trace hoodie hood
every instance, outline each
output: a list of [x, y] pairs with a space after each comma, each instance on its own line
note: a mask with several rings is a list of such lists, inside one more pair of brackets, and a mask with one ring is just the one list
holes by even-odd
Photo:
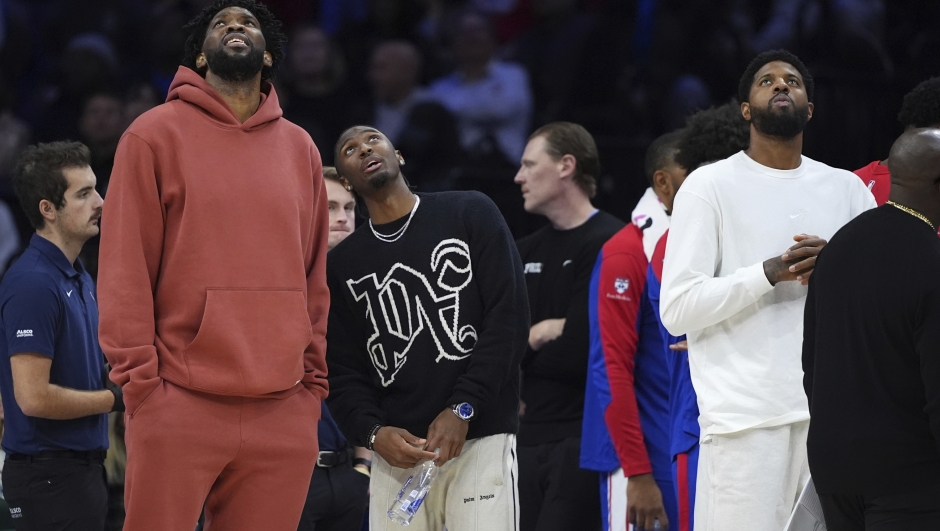
[[194, 71], [184, 66], [180, 66], [171, 84], [166, 102], [178, 99], [200, 108], [208, 118], [222, 126], [240, 129], [247, 131], [260, 128], [282, 117], [282, 111], [273, 85], [269, 81], [262, 82], [261, 91], [261, 102], [255, 114], [243, 123], [241, 123], [218, 91], [209, 84], [204, 78]]

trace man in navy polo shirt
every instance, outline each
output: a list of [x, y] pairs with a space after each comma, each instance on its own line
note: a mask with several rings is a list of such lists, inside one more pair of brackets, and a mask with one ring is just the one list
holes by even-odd
[[4, 404], [6, 428], [1, 445], [7, 454], [2, 474], [4, 491], [16, 530], [102, 530], [107, 512], [107, 493], [103, 461], [108, 444], [107, 412], [124, 410], [121, 389], [107, 385], [103, 354], [98, 343], [98, 313], [93, 281], [77, 258], [85, 242], [97, 234], [103, 200], [95, 190], [96, 178], [89, 165], [91, 153], [82, 143], [57, 142], [29, 147], [17, 163], [13, 187], [30, 222], [36, 231], [24, 253], [10, 268], [0, 284], [0, 392]]

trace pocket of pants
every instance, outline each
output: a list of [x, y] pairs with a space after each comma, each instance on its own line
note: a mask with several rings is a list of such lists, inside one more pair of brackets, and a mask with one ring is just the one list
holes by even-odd
[[103, 523], [107, 510], [107, 492], [102, 464], [90, 463], [78, 460], [35, 461], [29, 466], [33, 478], [26, 490], [26, 496], [21, 506], [24, 521], [40, 524], [50, 524], [73, 519], [100, 517]]
[[206, 306], [200, 328], [194, 340], [183, 352], [189, 372], [189, 384], [191, 388], [222, 394], [241, 396], [258, 396], [291, 388], [303, 377], [303, 354], [312, 339], [312, 331], [303, 290], [257, 289], [232, 289], [210, 288], [207, 292]]
[[162, 389], [165, 384], [162, 378], [158, 383], [158, 385], [153, 388], [133, 411], [127, 412], [127, 414], [130, 418], [134, 418], [148, 403], [152, 401], [153, 397]]

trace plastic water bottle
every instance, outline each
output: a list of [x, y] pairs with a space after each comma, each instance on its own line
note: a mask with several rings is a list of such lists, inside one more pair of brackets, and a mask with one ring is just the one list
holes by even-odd
[[403, 485], [395, 500], [387, 512], [388, 517], [394, 522], [404, 526], [408, 526], [423, 502], [430, 490], [432, 483], [438, 472], [438, 468], [432, 459], [416, 467]]

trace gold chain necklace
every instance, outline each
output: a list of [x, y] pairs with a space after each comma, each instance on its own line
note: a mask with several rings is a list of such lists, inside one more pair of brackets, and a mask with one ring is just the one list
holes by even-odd
[[890, 205], [920, 219], [929, 225], [933, 231], [937, 230], [933, 223], [930, 222], [928, 218], [919, 212], [907, 206], [901, 205], [890, 200], [885, 203]]

